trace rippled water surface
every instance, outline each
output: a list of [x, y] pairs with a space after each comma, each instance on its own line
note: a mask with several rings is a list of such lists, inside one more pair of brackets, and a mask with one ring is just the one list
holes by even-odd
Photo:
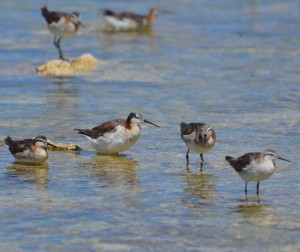
[[[7, 1], [2, 3], [0, 50], [0, 137], [30, 138], [42, 133], [58, 143], [76, 143], [85, 150], [78, 152], [66, 152], [52, 151], [48, 163], [35, 166], [16, 163], [4, 144], [0, 142], [0, 251], [46, 250], [51, 251], [234, 251], [300, 251], [300, 224], [299, 220], [300, 168], [299, 156], [300, 98], [300, 46], [299, 14], [300, 4], [298, 0], [275, 1], [219, 1], [199, 0], [179, 1], [159, 1], [161, 6], [175, 13], [160, 15], [151, 32], [140, 34], [136, 33], [108, 34], [102, 32], [98, 9], [107, 8], [145, 12], [158, 1], [47, 1], [50, 9], [80, 12], [85, 26], [75, 37], [62, 40], [62, 46], [69, 57], [76, 57], [84, 53], [91, 53], [102, 62], [94, 72], [79, 77], [55, 78], [36, 75], [35, 68], [58, 55], [52, 43], [52, 38], [38, 9], [46, 2], [32, 1]], [[145, 118], [160, 125], [160, 129], [144, 124], [140, 139], [131, 149], [118, 156], [97, 156], [84, 138], [74, 132], [73, 128], [90, 128], [108, 120], [126, 116], [132, 111], [141, 112]], [[269, 179], [261, 183], [259, 202], [255, 195], [255, 182], [248, 185], [248, 201], [244, 196], [244, 183], [224, 161], [224, 155], [238, 156], [250, 151], [261, 151], [269, 147], [274, 148], [283, 157], [292, 160], [292, 164], [278, 160], [276, 173]], [[186, 172], [185, 161], [186, 148], [179, 135], [180, 121], [208, 122], [217, 132], [217, 143], [213, 151], [204, 155], [205, 163], [202, 172], [199, 168], [199, 155], [190, 154], [190, 171]]]

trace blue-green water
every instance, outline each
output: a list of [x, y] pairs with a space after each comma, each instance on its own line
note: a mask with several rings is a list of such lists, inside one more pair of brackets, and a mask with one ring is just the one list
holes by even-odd
[[[51, 152], [47, 164], [36, 166], [17, 165], [6, 147], [0, 142], [0, 251], [142, 251], [296, 251], [300, 249], [299, 179], [300, 73], [300, 60], [299, 1], [236, 1], [160, 1], [159, 4], [176, 14], [159, 16], [151, 34], [102, 34], [98, 8], [109, 8], [143, 13], [156, 3], [149, 1], [91, 1], [52, 1], [48, 5], [49, 9], [80, 12], [85, 28], [72, 38], [62, 40], [62, 46], [69, 57], [76, 57], [84, 53], [91, 53], [102, 62], [95, 71], [79, 77], [65, 78], [42, 77], [36, 74], [35, 68], [58, 55], [39, 9], [46, 2], [30, 1], [7, 1], [2, 3], [0, 51], [0, 139], [7, 137], [28, 138], [43, 133], [55, 142], [79, 144], [83, 152]], [[144, 124], [139, 142], [121, 156], [97, 156], [84, 138], [74, 132], [73, 128], [90, 128], [108, 120], [126, 116], [132, 111], [140, 112], [149, 120], [160, 125], [160, 129]], [[248, 185], [248, 202], [244, 198], [244, 183], [224, 161], [224, 155], [238, 156], [250, 151], [260, 151], [272, 147], [283, 157], [292, 160], [291, 164], [277, 160], [277, 172], [268, 180], [261, 183], [259, 203], [255, 195], [255, 182]], [[211, 123], [217, 134], [217, 143], [213, 151], [204, 155], [206, 162], [201, 173], [199, 169], [199, 155], [190, 154], [190, 173], [185, 168], [186, 148], [179, 135], [179, 124], [182, 120]]]

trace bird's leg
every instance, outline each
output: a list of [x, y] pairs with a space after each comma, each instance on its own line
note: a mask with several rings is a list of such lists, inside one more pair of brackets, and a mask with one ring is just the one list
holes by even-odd
[[56, 48], [58, 48], [57, 43], [56, 36], [54, 34], [54, 39], [53, 43]]
[[204, 161], [203, 157], [203, 153], [200, 154], [201, 161], [200, 166], [203, 166]]
[[63, 37], [59, 37], [56, 43], [57, 45], [57, 47], [59, 51], [59, 56], [61, 60], [65, 61], [64, 55], [62, 50], [60, 46], [60, 42], [62, 38]]
[[188, 168], [189, 163], [189, 148], [186, 154], [186, 159], [187, 163], [186, 165]]
[[245, 184], [245, 191], [244, 189], [246, 196], [247, 194], [247, 181]]
[[259, 194], [259, 185], [260, 181], [257, 182], [257, 185], [256, 190], [257, 188], [256, 193], [258, 196]]

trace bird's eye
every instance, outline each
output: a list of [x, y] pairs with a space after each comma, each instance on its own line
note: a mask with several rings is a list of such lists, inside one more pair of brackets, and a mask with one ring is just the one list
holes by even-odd
[[140, 119], [141, 117], [141, 116], [137, 114], [136, 113], [135, 118]]

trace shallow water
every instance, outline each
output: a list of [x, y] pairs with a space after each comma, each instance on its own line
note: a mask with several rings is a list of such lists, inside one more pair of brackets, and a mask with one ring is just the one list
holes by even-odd
[[[33, 166], [15, 163], [8, 150], [0, 142], [0, 224], [0, 248], [4, 251], [40, 250], [75, 251], [83, 250], [138, 251], [142, 250], [163, 251], [185, 250], [190, 251], [237, 251], [241, 249], [251, 251], [295, 251], [300, 249], [299, 197], [300, 191], [298, 151], [300, 146], [299, 136], [300, 62], [299, 2], [295, 0], [279, 1], [161, 1], [161, 5], [177, 14], [159, 16], [151, 33], [107, 34], [101, 32], [97, 11], [99, 7], [144, 12], [154, 3], [150, 1], [101, 1], [51, 2], [50, 9], [79, 10], [85, 27], [77, 36], [62, 41], [62, 46], [70, 58], [89, 52], [102, 61], [97, 70], [84, 76], [69, 78], [42, 77], [35, 74], [35, 68], [46, 61], [58, 57], [39, 10], [42, 4], [32, 1], [8, 1], [2, 3], [3, 13], [0, 18], [2, 29], [0, 44], [0, 93], [1, 97], [0, 130], [1, 140], [7, 136], [26, 138], [44, 134], [56, 142], [78, 144], [85, 150], [80, 152], [52, 152], [47, 164]], [[72, 128], [92, 127], [107, 120], [126, 116], [132, 111], [141, 112], [145, 118], [160, 125], [160, 129], [144, 124], [140, 139], [131, 149], [120, 156], [97, 156], [82, 136], [76, 134]], [[224, 155], [238, 156], [248, 151], [260, 151], [269, 147], [274, 148], [283, 157], [292, 160], [291, 164], [277, 160], [277, 172], [268, 180], [261, 183], [259, 202], [255, 195], [255, 182], [248, 185], [248, 201], [243, 196], [244, 183], [224, 161]], [[186, 146], [180, 141], [179, 126], [180, 121], [203, 121], [211, 124], [217, 133], [217, 143], [213, 151], [204, 155], [205, 161], [202, 173], [199, 168], [199, 155], [190, 154], [190, 171], [186, 172], [185, 163]]]

